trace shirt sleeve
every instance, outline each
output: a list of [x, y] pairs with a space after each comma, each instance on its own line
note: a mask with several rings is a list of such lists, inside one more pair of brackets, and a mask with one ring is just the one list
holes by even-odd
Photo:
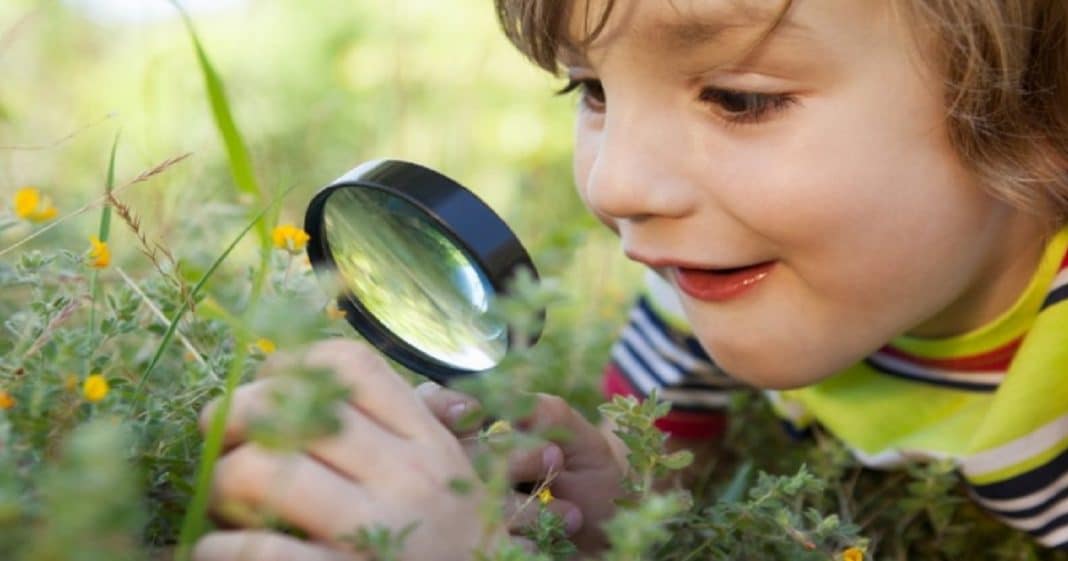
[[651, 271], [646, 274], [646, 288], [630, 312], [627, 323], [612, 349], [611, 360], [604, 372], [602, 385], [605, 396], [630, 395], [643, 399], [656, 389], [661, 399], [671, 404], [671, 412], [655, 423], [662, 431], [684, 438], [719, 437], [727, 426], [726, 410], [730, 391], [744, 386], [721, 371], [690, 332], [673, 287]]

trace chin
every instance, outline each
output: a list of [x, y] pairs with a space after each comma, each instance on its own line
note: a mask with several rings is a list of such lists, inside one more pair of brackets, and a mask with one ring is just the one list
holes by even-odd
[[755, 360], [730, 360], [730, 356], [722, 359], [717, 357], [716, 363], [733, 378], [760, 389], [781, 390], [796, 389], [817, 383], [831, 376], [840, 370], [819, 364], [799, 364], [786, 360], [778, 359], [771, 362], [759, 359]]

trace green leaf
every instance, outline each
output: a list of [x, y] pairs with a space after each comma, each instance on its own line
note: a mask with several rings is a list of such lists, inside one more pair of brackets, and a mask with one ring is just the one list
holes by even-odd
[[680, 470], [690, 465], [694, 461], [694, 456], [692, 452], [688, 450], [681, 450], [665, 456], [660, 459], [659, 463], [663, 466], [671, 470]]
[[458, 495], [465, 496], [470, 494], [474, 488], [474, 484], [470, 479], [462, 478], [453, 478], [448, 483], [450, 490]]
[[743, 497], [746, 489], [748, 488], [753, 468], [753, 462], [750, 460], [743, 463], [737, 470], [722, 495], [720, 501], [727, 503], [732, 503], [740, 501]]
[[[253, 196], [260, 202], [265, 201], [265, 195], [255, 177], [251, 160], [246, 144], [233, 116], [222, 79], [215, 69], [201, 43], [189, 16], [176, 0], [170, 1], [180, 13], [185, 24], [196, 53], [216, 127], [222, 138], [227, 153], [230, 171], [236, 187], [241, 192]], [[263, 246], [269, 246], [270, 240], [267, 222], [257, 222], [257, 233]]]

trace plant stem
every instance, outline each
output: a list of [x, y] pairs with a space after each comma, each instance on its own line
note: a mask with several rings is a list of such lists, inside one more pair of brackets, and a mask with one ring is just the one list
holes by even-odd
[[[96, 329], [96, 304], [99, 297], [98, 270], [94, 269], [90, 279], [89, 338], [90, 342], [94, 338]], [[110, 194], [113, 190], [117, 144], [122, 131], [118, 131], [115, 135], [111, 148], [105, 186], [106, 193]], [[98, 234], [99, 241], [106, 243], [109, 239], [111, 211], [111, 206], [106, 204], [102, 208]], [[82, 370], [87, 373], [92, 352], [86, 356]]]
[[[235, 390], [242, 377], [251, 338], [250, 330], [242, 329], [235, 333], [236, 351], [227, 374], [224, 394], [207, 433], [196, 475], [196, 486], [185, 516], [179, 538], [179, 543], [175, 557], [176, 561], [189, 561], [192, 543], [202, 534], [207, 511], [208, 498], [211, 487], [215, 464], [221, 452], [226, 423]], [[258, 302], [266, 281], [270, 260], [269, 238], [261, 238], [259, 267], [254, 278], [248, 306], [243, 314], [246, 322], [254, 312], [253, 304]], [[256, 216], [243, 230], [236, 240], [217, 261], [205, 277], [207, 277], [243, 236], [283, 197], [296, 186], [291, 186], [261, 211]], [[194, 297], [206, 278], [193, 289]], [[175, 320], [168, 332], [174, 332]]]

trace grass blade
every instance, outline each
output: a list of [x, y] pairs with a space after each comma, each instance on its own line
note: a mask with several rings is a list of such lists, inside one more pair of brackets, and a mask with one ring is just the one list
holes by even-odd
[[[111, 193], [114, 187], [115, 167], [117, 144], [119, 140], [121, 132], [116, 132], [111, 149], [110, 154], [105, 187], [107, 193]], [[102, 210], [101, 220], [98, 235], [100, 240], [104, 242], [108, 241], [110, 231], [111, 205], [105, 205]]]
[[[242, 135], [233, 117], [232, 111], [226, 95], [224, 83], [212, 64], [197, 35], [191, 19], [176, 0], [170, 0], [182, 17], [194, 48], [204, 81], [207, 95], [216, 127], [222, 138], [227, 153], [231, 174], [238, 191], [253, 196], [262, 203], [265, 199], [265, 195], [256, 179], [250, 156]], [[269, 243], [268, 223], [264, 222], [257, 222], [257, 232], [262, 246], [267, 247]]]
[[[96, 329], [96, 304], [100, 297], [99, 271], [95, 268], [91, 275], [89, 292], [90, 296], [89, 309], [89, 341], [94, 340]], [[117, 131], [111, 147], [108, 166], [106, 175], [105, 188], [106, 195], [110, 195], [114, 188], [116, 153], [121, 131]], [[105, 243], [109, 240], [111, 217], [111, 205], [105, 204], [102, 209], [98, 233], [98, 238]], [[89, 375], [91, 352], [85, 358], [83, 369], [85, 375]]]
[[[96, 303], [99, 298], [98, 270], [93, 270], [90, 281], [90, 317], [89, 321], [90, 339], [94, 337], [96, 326]], [[116, 132], [110, 152], [109, 162], [107, 170], [105, 190], [108, 195], [112, 192], [114, 185], [116, 155], [120, 132]], [[105, 204], [102, 209], [98, 234], [98, 238], [103, 242], [107, 242], [109, 238], [112, 206]]]
[[[221, 264], [230, 254], [244, 236], [256, 225], [262, 222], [262, 218], [283, 198], [297, 186], [293, 185], [278, 195], [267, 205], [259, 211], [214, 261], [202, 277], [192, 289], [190, 298], [183, 301], [182, 305], [175, 313], [152, 359], [143, 373], [135, 390], [135, 399], [141, 392], [145, 384], [161, 357], [173, 336], [180, 320], [189, 309], [189, 300], [194, 301], [210, 278]], [[266, 269], [262, 265], [261, 269]]]
[[[226, 421], [230, 410], [233, 394], [240, 380], [247, 355], [251, 334], [248, 329], [239, 329], [235, 335], [235, 355], [232, 360], [227, 374], [224, 394], [208, 429], [197, 470], [194, 494], [186, 511], [179, 537], [179, 542], [175, 557], [176, 561], [189, 561], [192, 543], [203, 533], [215, 464], [221, 452]], [[249, 303], [258, 302], [265, 283], [270, 261], [270, 247], [261, 251], [259, 268], [253, 282]], [[288, 188], [259, 213], [253, 222], [246, 226], [241, 235], [248, 232], [254, 223], [262, 218], [274, 204], [295, 188], [295, 185]], [[255, 309], [251, 304], [244, 312], [245, 322]], [[236, 239], [227, 250], [227, 254], [237, 244]], [[194, 292], [202, 286], [202, 282], [195, 287]], [[173, 332], [175, 321], [168, 332]], [[215, 263], [221, 262], [223, 255]]]

